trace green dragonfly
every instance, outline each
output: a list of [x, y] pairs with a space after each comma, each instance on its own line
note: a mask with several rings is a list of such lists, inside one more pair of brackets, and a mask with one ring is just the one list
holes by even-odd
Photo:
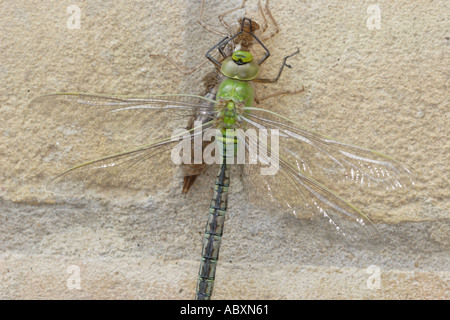
[[[216, 166], [218, 171], [209, 208], [195, 299], [211, 299], [227, 207], [227, 197], [230, 184], [230, 170], [233, 165], [243, 168], [240, 177], [245, 192], [250, 202], [293, 213], [299, 217], [319, 217], [335, 230], [346, 237], [358, 239], [377, 235], [376, 227], [363, 212], [328, 188], [324, 184], [345, 181], [364, 187], [379, 186], [391, 189], [403, 188], [411, 183], [409, 170], [393, 159], [376, 151], [336, 141], [325, 135], [313, 131], [291, 119], [264, 108], [253, 106], [254, 90], [249, 83], [258, 79], [260, 66], [270, 55], [269, 51], [253, 32], [251, 20], [243, 18], [239, 33], [224, 38], [208, 51], [207, 58], [219, 67], [224, 80], [219, 83], [214, 99], [209, 95], [172, 94], [145, 96], [113, 96], [75, 93], [63, 93], [36, 98], [42, 118], [51, 117], [57, 120], [72, 123], [74, 132], [81, 129], [85, 139], [101, 146], [99, 151], [109, 155], [85, 162], [68, 169], [52, 180], [51, 185], [54, 191], [70, 191], [74, 188], [104, 190], [116, 187], [148, 190], [156, 193], [163, 187], [172, 184], [180, 163]], [[237, 50], [227, 53], [227, 46], [234, 44], [241, 35], [250, 37], [265, 50], [262, 59], [255, 59], [249, 51]], [[133, 146], [126, 150], [117, 150], [112, 141], [123, 141], [126, 132], [135, 135]], [[221, 53], [224, 60], [214, 58], [213, 51]], [[284, 60], [277, 79], [285, 65], [289, 55]], [[200, 121], [192, 123], [192, 118], [200, 116]], [[148, 180], [156, 183], [147, 185]]]

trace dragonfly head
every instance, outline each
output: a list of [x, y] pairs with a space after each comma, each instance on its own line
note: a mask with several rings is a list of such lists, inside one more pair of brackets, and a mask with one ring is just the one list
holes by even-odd
[[253, 60], [253, 56], [250, 52], [238, 50], [234, 52], [232, 56], [227, 58], [222, 62], [221, 69], [222, 74], [227, 77], [233, 79], [245, 81], [249, 81], [253, 80], [258, 76], [259, 72], [259, 67], [257, 63]]

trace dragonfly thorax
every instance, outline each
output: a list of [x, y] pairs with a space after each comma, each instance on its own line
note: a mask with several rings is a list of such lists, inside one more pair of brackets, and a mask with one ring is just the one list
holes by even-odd
[[223, 81], [219, 87], [216, 98], [217, 102], [216, 108], [217, 112], [215, 120], [215, 127], [221, 130], [242, 128], [242, 123], [241, 116], [245, 111], [245, 107], [251, 107], [254, 97], [254, 90], [249, 82], [257, 77], [259, 70], [258, 64], [254, 62], [251, 53], [244, 51], [235, 51], [232, 56], [227, 58], [222, 64], [221, 72], [228, 78]]
[[241, 101], [230, 100], [226, 99], [219, 99], [216, 106], [217, 108], [216, 118], [214, 120], [214, 127], [224, 132], [225, 130], [230, 129], [242, 129], [243, 127], [241, 116], [244, 112], [245, 108], [245, 104]]

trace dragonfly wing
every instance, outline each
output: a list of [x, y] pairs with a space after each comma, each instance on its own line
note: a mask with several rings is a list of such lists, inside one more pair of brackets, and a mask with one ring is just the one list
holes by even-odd
[[[326, 186], [339, 186], [346, 191], [354, 186], [365, 188], [372, 187], [383, 189], [396, 190], [412, 184], [411, 175], [408, 169], [389, 157], [372, 150], [336, 141], [326, 136], [313, 131], [273, 112], [256, 108], [249, 108], [250, 113], [241, 118], [247, 123], [247, 128], [255, 129], [260, 134], [258, 138], [258, 151], [250, 142], [246, 143], [247, 151], [256, 154], [260, 163], [273, 163], [274, 159], [279, 165], [279, 171], [272, 175], [264, 175], [259, 173], [264, 165], [254, 165], [244, 183], [251, 194], [250, 201], [263, 205], [278, 206], [282, 210], [290, 211], [297, 216], [322, 217], [322, 220], [348, 238], [372, 238], [379, 235], [369, 219], [364, 213]], [[261, 135], [263, 131], [267, 132], [271, 141], [265, 145]], [[273, 137], [278, 137], [278, 150], [272, 149]], [[271, 130], [276, 130], [279, 135], [273, 136]]]
[[411, 173], [408, 169], [393, 159], [378, 152], [346, 143], [336, 141], [326, 136], [311, 130], [277, 114], [259, 109], [248, 114], [245, 119], [252, 128], [279, 129], [280, 157], [295, 165], [297, 169], [306, 173], [322, 183], [330, 184], [351, 184], [366, 187], [384, 188], [392, 190], [402, 188], [412, 184]]
[[245, 166], [245, 172], [242, 176], [244, 187], [250, 202], [262, 207], [267, 207], [273, 211], [291, 213], [298, 218], [307, 219], [312, 219], [317, 223], [322, 226], [321, 230], [324, 235], [333, 230], [351, 240], [366, 240], [378, 237], [378, 232], [367, 216], [357, 208], [317, 181], [298, 169], [286, 160], [278, 159], [279, 165], [278, 171], [274, 174], [261, 174], [267, 167], [260, 164], [253, 165], [249, 164]]
[[142, 97], [134, 96], [115, 96], [65, 93], [44, 96], [34, 99], [31, 104], [41, 121], [47, 124], [52, 123], [60, 128], [73, 131], [79, 129], [87, 132], [90, 128], [98, 134], [106, 136], [110, 139], [123, 139], [124, 135], [134, 134], [134, 139], [143, 138], [143, 143], [163, 137], [167, 137], [171, 135], [174, 129], [185, 128], [188, 118], [201, 113], [206, 117], [211, 116], [213, 112], [214, 101], [196, 95], [159, 95]]
[[[182, 135], [191, 117], [200, 113], [207, 117], [212, 113], [213, 102], [198, 96], [182, 95], [171, 95], [140, 97], [123, 97], [76, 94], [59, 94], [36, 98], [31, 104], [34, 121], [42, 126], [51, 126], [54, 135], [43, 138], [42, 143], [47, 145], [47, 155], [44, 160], [49, 167], [45, 171], [52, 171], [54, 175], [62, 171], [49, 185], [53, 190], [81, 190], [87, 187], [123, 187], [146, 190], [154, 190], [169, 186], [177, 167], [171, 160], [171, 152], [182, 137], [192, 139], [194, 135]], [[209, 124], [205, 124], [199, 127], [205, 131]], [[171, 136], [175, 137], [173, 142]]]

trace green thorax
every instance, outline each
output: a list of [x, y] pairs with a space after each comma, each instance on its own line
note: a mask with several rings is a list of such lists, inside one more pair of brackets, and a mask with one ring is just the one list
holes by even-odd
[[223, 81], [220, 86], [218, 90], [217, 96], [217, 100], [224, 99], [222, 100], [233, 101], [237, 103], [241, 102], [247, 107], [251, 107], [254, 97], [254, 90], [248, 81], [242, 81], [228, 78]]
[[235, 129], [242, 128], [242, 122], [240, 116], [244, 114], [246, 108], [251, 107], [254, 97], [254, 90], [249, 82], [257, 77], [259, 70], [259, 66], [253, 61], [253, 57], [249, 52], [241, 51], [235, 51], [232, 56], [223, 61], [221, 69], [222, 74], [227, 77], [220, 85], [217, 94], [217, 115], [215, 120], [216, 128], [221, 129], [223, 132], [227, 129]]

